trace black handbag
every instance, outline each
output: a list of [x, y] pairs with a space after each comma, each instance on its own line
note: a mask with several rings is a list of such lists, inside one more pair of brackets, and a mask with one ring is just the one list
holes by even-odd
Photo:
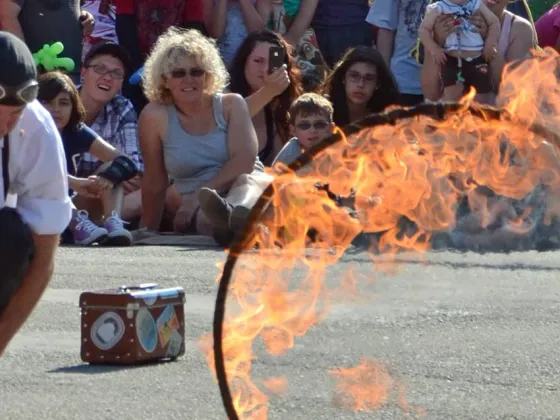
[[[14, 208], [11, 208], [4, 205], [0, 210], [0, 312], [8, 303], [14, 293], [19, 287], [26, 273], [33, 258], [35, 248], [31, 230]], [[9, 136], [5, 136], [2, 151], [2, 170], [4, 193], [4, 200], [6, 201], [10, 185], [9, 170]]]

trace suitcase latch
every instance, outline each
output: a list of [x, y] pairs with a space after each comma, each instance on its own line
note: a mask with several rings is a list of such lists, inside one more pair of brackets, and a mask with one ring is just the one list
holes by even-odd
[[140, 304], [137, 302], [133, 303], [128, 303], [126, 307], [127, 314], [127, 318], [131, 320], [134, 316], [135, 311], [138, 311], [140, 308]]

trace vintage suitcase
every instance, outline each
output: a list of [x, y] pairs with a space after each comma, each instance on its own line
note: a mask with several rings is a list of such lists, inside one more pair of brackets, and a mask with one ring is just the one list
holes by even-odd
[[185, 297], [183, 289], [179, 287], [162, 289], [153, 283], [136, 286], [122, 286], [118, 288], [86, 292], [80, 294], [81, 322], [81, 357], [83, 361], [95, 364], [132, 364], [156, 360], [175, 359], [185, 352], [184, 334], [184, 307]]

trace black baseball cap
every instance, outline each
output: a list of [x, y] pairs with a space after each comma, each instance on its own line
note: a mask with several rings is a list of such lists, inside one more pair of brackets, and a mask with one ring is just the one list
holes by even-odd
[[[9, 105], [18, 105], [31, 102], [36, 98], [37, 90], [34, 86], [29, 85], [37, 81], [37, 69], [32, 54], [29, 49], [23, 41], [11, 33], [4, 31], [0, 31], [0, 104]], [[22, 89], [26, 86], [31, 89]]]
[[116, 43], [112, 42], [102, 42], [92, 47], [86, 56], [84, 60], [84, 65], [88, 66], [93, 59], [98, 56], [105, 55], [111, 56], [117, 58], [122, 62], [125, 72], [130, 72], [131, 68], [131, 64], [130, 57], [128, 53], [123, 47]]

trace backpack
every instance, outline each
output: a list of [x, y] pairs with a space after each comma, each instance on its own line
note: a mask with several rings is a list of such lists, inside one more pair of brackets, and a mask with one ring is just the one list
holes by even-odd
[[[419, 64], [423, 64], [424, 60], [424, 48], [418, 37], [416, 43], [416, 44], [411, 51], [411, 55]], [[535, 26], [531, 12], [526, 0], [521, 0], [522, 3], [528, 17], [528, 19], [533, 27], [534, 29]], [[430, 4], [434, 2], [430, 1]]]

